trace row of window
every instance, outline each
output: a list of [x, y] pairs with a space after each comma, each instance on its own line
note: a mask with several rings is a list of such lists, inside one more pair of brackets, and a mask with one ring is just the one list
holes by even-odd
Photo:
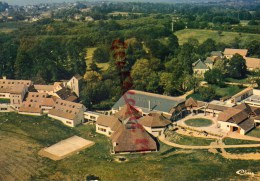
[[[24, 84], [29, 85], [29, 83], [21, 82], [12, 82], [8, 81], [7, 84]], [[0, 84], [5, 84], [7, 82], [4, 81], [2, 82], [0, 82]]]

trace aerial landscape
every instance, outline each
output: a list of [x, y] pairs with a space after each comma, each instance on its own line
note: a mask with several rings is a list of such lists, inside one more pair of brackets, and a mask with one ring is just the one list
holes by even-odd
[[220, 181], [247, 180], [260, 181], [260, 0], [182, 0], [178, 1], [162, 0], [109, 0], [105, 1], [93, 0], [42, 0], [0, 0], [0, 181], [36, 181], [40, 180], [97, 181], [101, 180], [126, 181], [146, 180], [153, 181], [169, 180], [178, 181]]

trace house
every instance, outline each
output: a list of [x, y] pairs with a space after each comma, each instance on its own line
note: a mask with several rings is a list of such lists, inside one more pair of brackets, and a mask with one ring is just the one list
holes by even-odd
[[78, 98], [73, 91], [72, 93], [71, 90], [65, 87], [62, 88], [54, 93], [54, 97], [55, 96], [63, 100], [71, 101], [72, 102], [77, 102], [78, 100]]
[[205, 61], [204, 62], [207, 67], [211, 69], [212, 69], [215, 62], [215, 58], [211, 57], [207, 57]]
[[112, 154], [116, 154], [121, 153], [121, 154], [142, 152], [148, 152], [157, 151], [157, 144], [155, 140], [151, 137], [139, 123], [129, 123], [125, 125], [121, 124], [117, 129], [111, 136], [112, 144]]
[[[204, 77], [205, 72], [209, 70], [211, 69], [204, 63], [204, 62], [199, 59], [198, 61], [197, 61], [192, 64], [194, 76], [195, 75], [200, 77]], [[207, 64], [209, 64], [208, 62]]]
[[61, 82], [56, 82], [52, 85], [34, 85], [34, 88], [38, 91], [36, 92], [43, 93], [48, 93], [50, 95], [55, 95], [55, 93], [63, 88], [63, 86]]
[[21, 114], [31, 115], [35, 115], [39, 116], [45, 113], [47, 114], [52, 108], [55, 102], [56, 101], [47, 94], [47, 93], [29, 92], [27, 98], [26, 97], [26, 101], [23, 102], [21, 107], [19, 109], [18, 113]]
[[[5, 105], [6, 106], [1, 106], [3, 111], [7, 111], [11, 110], [14, 111], [19, 109], [26, 94], [28, 90], [28, 87], [32, 85], [32, 82], [29, 80], [18, 80], [8, 79], [4, 76], [1, 80], [0, 78], [0, 99], [9, 100], [8, 106], [6, 102]], [[12, 107], [9, 107], [10, 106]]]
[[246, 61], [246, 65], [248, 70], [260, 69], [260, 59], [258, 58], [244, 57], [245, 61]]
[[236, 132], [244, 135], [255, 127], [255, 121], [254, 123], [255, 117], [256, 117], [260, 115], [260, 108], [257, 108], [251, 107], [247, 104], [244, 103], [237, 106], [230, 108], [227, 109], [219, 114], [218, 118], [218, 123], [221, 129], [232, 132]]
[[96, 123], [96, 132], [107, 136], [109, 137], [113, 134], [112, 133], [116, 131], [117, 129], [121, 124], [120, 120], [117, 118], [113, 116], [100, 115], [97, 120]]
[[57, 99], [52, 109], [49, 111], [48, 116], [55, 119], [59, 120], [64, 124], [71, 127], [75, 127], [75, 126], [84, 122], [84, 112], [86, 111], [86, 107], [85, 106], [81, 104], [68, 101], [59, 99]]
[[172, 123], [167, 117], [162, 114], [158, 113], [151, 113], [139, 119], [138, 122], [140, 124], [144, 127], [144, 129], [155, 137], [157, 137], [163, 135], [166, 128]]
[[171, 116], [173, 120], [175, 120], [183, 116], [183, 112], [185, 112], [185, 99], [181, 98], [162, 95], [135, 90], [129, 90], [116, 102], [111, 111], [113, 114], [119, 111], [126, 103], [130, 104], [144, 116], [152, 112], [157, 112], [162, 113], [166, 115]]
[[242, 56], [242, 57], [246, 57], [248, 50], [246, 49], [235, 49], [225, 48], [224, 53], [223, 53], [225, 58], [230, 59], [236, 54], [238, 54]]
[[[146, 152], [157, 151], [157, 145], [155, 141], [151, 136], [139, 122], [138, 117], [142, 115], [135, 109], [129, 105], [125, 105], [114, 115], [109, 116], [105, 115], [100, 115], [96, 122], [96, 132], [107, 136], [111, 138], [113, 148], [112, 152], [113, 154], [122, 153], [142, 152]], [[166, 122], [163, 122], [164, 127]], [[161, 130], [162, 129], [162, 125], [160, 125]]]
[[223, 53], [220, 51], [212, 51], [210, 54], [212, 58], [219, 58], [217, 57], [222, 58], [223, 58]]
[[103, 115], [102, 114], [97, 112], [87, 111], [85, 113], [84, 111], [84, 116], [85, 122], [90, 122], [88, 121], [95, 122], [96, 122], [99, 116]]
[[72, 77], [67, 83], [67, 85], [72, 91], [73, 92], [79, 97], [81, 85], [83, 80], [83, 77], [79, 75], [76, 75]]

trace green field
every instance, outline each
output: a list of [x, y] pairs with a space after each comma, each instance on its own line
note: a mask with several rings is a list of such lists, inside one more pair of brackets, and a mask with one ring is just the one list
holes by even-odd
[[189, 125], [187, 126], [200, 127], [204, 127], [212, 125], [212, 121], [208, 119], [205, 119], [202, 118], [198, 119], [189, 119], [185, 121], [185, 124]]
[[[218, 99], [224, 97], [228, 97], [232, 96], [236, 94], [244, 89], [245, 89], [245, 88], [237, 86], [231, 85], [227, 85], [224, 87], [220, 87], [216, 85], [210, 85], [215, 89], [216, 93], [216, 97], [213, 99]], [[187, 98], [191, 97], [197, 100], [202, 100], [201, 95], [197, 92], [195, 93], [194, 93], [188, 96]]]
[[[217, 154], [215, 155], [206, 151], [196, 151], [176, 149], [168, 146], [161, 143], [159, 152], [147, 154], [120, 155], [125, 157], [129, 160], [121, 164], [113, 160], [118, 156], [110, 154], [111, 143], [107, 137], [95, 133], [95, 127], [92, 125], [85, 125], [74, 128], [70, 128], [63, 125], [59, 122], [45, 117], [35, 117], [18, 115], [14, 113], [8, 114], [0, 113], [0, 149], [1, 153], [0, 158], [0, 180], [79, 180], [83, 180], [87, 175], [92, 174], [97, 176], [104, 180], [112, 180], [116, 181], [127, 180], [202, 180], [228, 180], [232, 179], [237, 180], [244, 180], [248, 177], [242, 177], [235, 174], [236, 171], [242, 168], [256, 172], [260, 170], [260, 161], [252, 161], [228, 160]], [[95, 145], [68, 158], [58, 161], [54, 161], [41, 157], [37, 155], [38, 151], [43, 148], [75, 134], [95, 142]], [[189, 140], [190, 143], [195, 140]]]
[[252, 136], [260, 138], [260, 128], [258, 125], [258, 127], [254, 129], [247, 134], [248, 136]]
[[232, 43], [237, 37], [240, 41], [241, 39], [241, 44], [242, 44], [247, 41], [255, 40], [259, 40], [260, 39], [260, 35], [258, 34], [241, 33], [233, 32], [227, 32], [223, 31], [221, 35], [222, 36], [219, 36], [218, 31], [213, 30], [209, 30], [191, 29], [186, 29], [178, 31], [174, 34], [178, 37], [179, 41], [179, 43], [182, 44], [188, 41], [189, 38], [194, 38], [198, 40], [200, 44], [201, 43], [203, 42], [207, 39], [210, 38], [216, 41], [217, 42], [221, 42], [227, 44], [229, 44]]
[[209, 143], [216, 141], [213, 139], [207, 139], [194, 137], [190, 136], [186, 136], [181, 134], [175, 133], [177, 132], [172, 132], [170, 136], [169, 135], [169, 140], [175, 143], [183, 145], [201, 146], [207, 146], [211, 144]]
[[260, 142], [260, 141], [254, 141], [246, 140], [236, 139], [230, 138], [226, 138], [222, 141], [227, 145], [232, 145], [247, 144], [259, 144]]

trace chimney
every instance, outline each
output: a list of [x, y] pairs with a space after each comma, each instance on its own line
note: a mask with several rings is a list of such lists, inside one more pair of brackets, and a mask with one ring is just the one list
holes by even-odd
[[151, 111], [151, 103], [149, 99], [148, 104], [149, 111]]

